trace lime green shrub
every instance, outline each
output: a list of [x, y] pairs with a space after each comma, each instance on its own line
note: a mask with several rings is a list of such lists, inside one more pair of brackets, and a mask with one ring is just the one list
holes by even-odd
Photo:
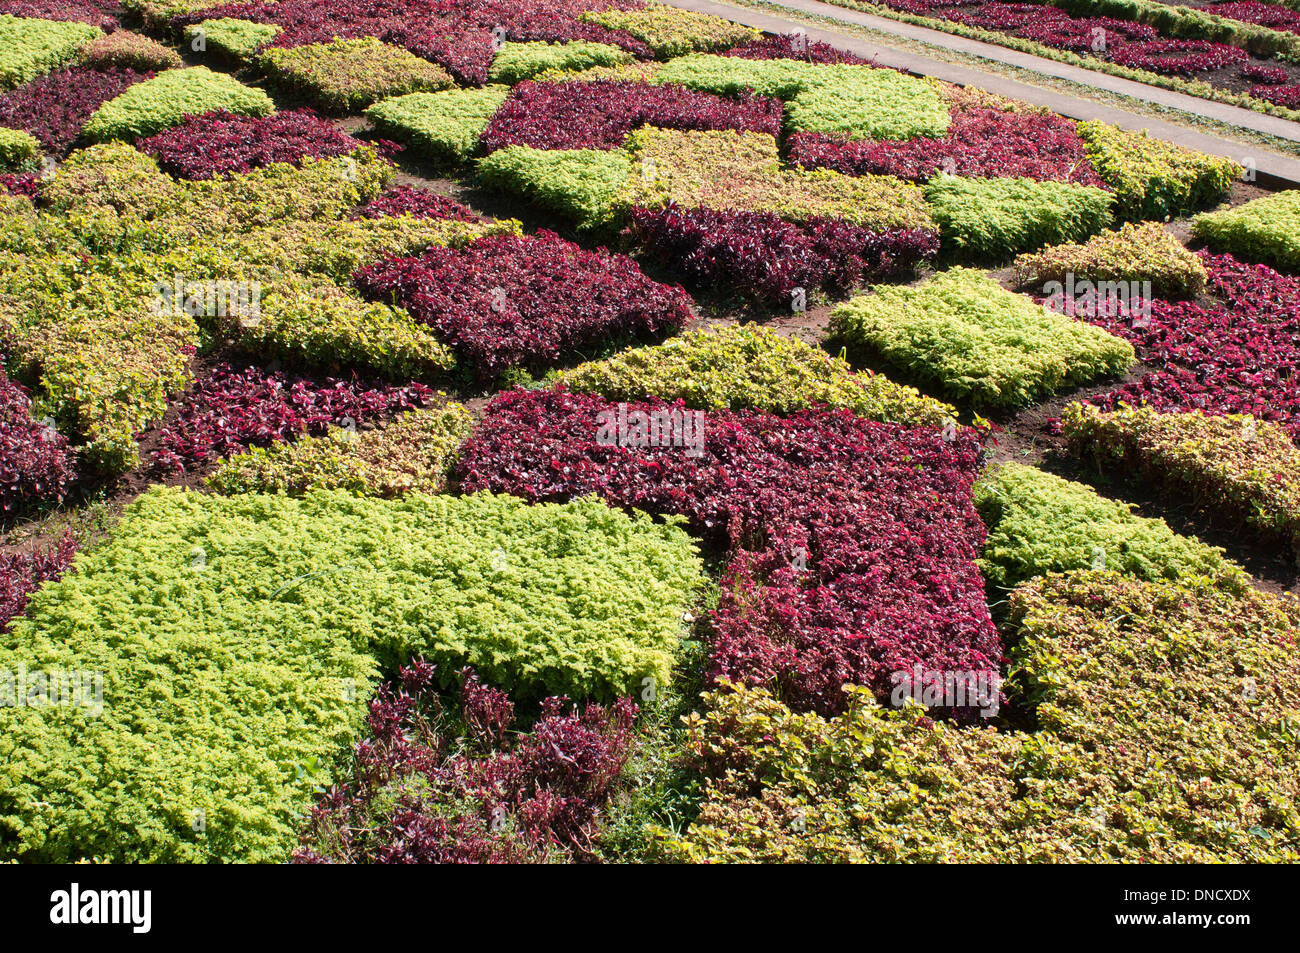
[[41, 155], [41, 143], [25, 131], [0, 127], [0, 171], [11, 172], [27, 172], [39, 166]]
[[13, 88], [72, 60], [83, 45], [103, 33], [100, 28], [77, 22], [58, 22], [0, 14], [0, 90]]
[[658, 59], [668, 59], [696, 51], [708, 51], [724, 49], [760, 38], [758, 31], [721, 18], [679, 9], [652, 2], [643, 9], [595, 11], [582, 14], [579, 19], [599, 24], [613, 30], [624, 30], [649, 45]]
[[673, 202], [682, 207], [771, 212], [796, 223], [817, 217], [834, 218], [873, 228], [933, 228], [920, 188], [893, 177], [873, 175], [849, 176], [829, 170], [782, 169], [776, 138], [764, 133], [733, 131], [684, 131], [644, 127], [632, 133], [627, 144], [634, 164], [620, 205], [654, 207]]
[[1300, 658], [1293, 649], [1300, 604], [1249, 590], [1237, 596], [1217, 588], [1141, 581], [1109, 572], [1080, 572], [1037, 579], [1012, 594], [1012, 617], [1022, 636], [1013, 652], [1017, 686], [1036, 704], [1039, 731], [1030, 733], [930, 721], [914, 706], [898, 712], [878, 706], [866, 689], [850, 689], [854, 704], [834, 720], [791, 711], [762, 690], [729, 685], [705, 697], [706, 709], [687, 720], [688, 763], [702, 775], [700, 816], [682, 831], [656, 830], [664, 858], [684, 862], [826, 862], [1077, 863], [1296, 862], [1300, 857], [1300, 769], [1291, 755], [1300, 708]]
[[333, 427], [327, 435], [257, 447], [224, 461], [207, 483], [221, 493], [282, 492], [298, 495], [318, 489], [343, 489], [368, 495], [393, 496], [408, 492], [439, 492], [444, 488], [451, 461], [472, 427], [472, 415], [462, 406], [451, 401], [441, 408], [408, 412], [399, 419], [379, 429], [361, 432]]
[[831, 313], [830, 339], [843, 343], [867, 363], [880, 362], [902, 379], [936, 391], [943, 397], [979, 408], [1010, 410], [1041, 400], [1064, 387], [1082, 384], [1101, 376], [1122, 374], [1136, 359], [1131, 344], [1097, 327], [1049, 311], [1027, 297], [1007, 291], [989, 277], [974, 269], [952, 268], [915, 287], [876, 285], [870, 292], [837, 306]]
[[251, 63], [263, 46], [275, 39], [282, 31], [282, 27], [274, 24], [263, 24], [235, 18], [215, 18], [185, 27], [184, 40], [192, 51], [198, 44], [203, 48], [194, 52], [214, 52], [235, 62], [244, 64]]
[[1084, 244], [1066, 244], [1047, 248], [1040, 252], [1020, 255], [1014, 263], [1017, 284], [1022, 288], [1054, 281], [1064, 284], [1071, 273], [1076, 281], [1151, 281], [1151, 295], [1162, 298], [1192, 298], [1200, 294], [1206, 287], [1207, 272], [1199, 257], [1190, 251], [1160, 224], [1149, 222], [1138, 224], [1129, 223], [1114, 231], [1103, 232]]
[[576, 71], [597, 67], [617, 66], [634, 62], [632, 54], [617, 47], [602, 43], [575, 40], [563, 43], [551, 43], [543, 41], [517, 42], [504, 43], [497, 52], [490, 69], [489, 78], [491, 82], [512, 85], [535, 77], [548, 70]]
[[1174, 533], [1163, 520], [1143, 518], [1134, 513], [1132, 505], [1100, 496], [1089, 487], [1028, 466], [1007, 462], [986, 473], [974, 487], [975, 504], [989, 531], [980, 566], [988, 582], [1007, 590], [1035, 576], [1078, 569], [1109, 569], [1150, 581], [1174, 580], [1201, 577], [1220, 581], [1239, 591], [1248, 583], [1244, 573], [1224, 557], [1222, 550]]
[[935, 221], [939, 224], [943, 252], [959, 261], [1000, 262], [1022, 252], [1032, 251], [1047, 245], [1083, 241], [1111, 225], [1111, 194], [1094, 187], [1058, 182], [1041, 182], [1024, 178], [967, 178], [941, 175], [930, 181], [924, 192]]
[[130, 505], [104, 545], [77, 558], [74, 571], [39, 591], [0, 649], [0, 672], [54, 670], [103, 673], [102, 707], [0, 707], [0, 856], [37, 862], [95, 857], [118, 861], [283, 861], [295, 843], [296, 817], [313, 802], [313, 790], [328, 784], [357, 728], [378, 670], [424, 653], [449, 683], [466, 661], [490, 681], [529, 697], [551, 692], [609, 698], [653, 678], [666, 685], [674, 645], [700, 569], [694, 546], [679, 527], [615, 511], [594, 500], [532, 507], [514, 498], [484, 494], [458, 498], [418, 493], [390, 501], [325, 490], [300, 498], [254, 494], [219, 496], [159, 488]]
[[264, 92], [244, 86], [232, 77], [199, 66], [184, 69], [170, 70], [129, 88], [116, 98], [98, 108], [85, 125], [84, 135], [93, 142], [148, 136], [179, 123], [187, 114], [200, 114], [220, 109], [248, 116], [264, 116], [273, 111], [273, 104]]
[[856, 139], [905, 139], [917, 136], [943, 137], [950, 123], [949, 101], [937, 83], [890, 70], [858, 65], [816, 64], [790, 59], [761, 60], [698, 54], [669, 61], [657, 73], [657, 82], [681, 84], [697, 90], [732, 96], [746, 89], [787, 100], [787, 124], [791, 130], [844, 135]]
[[689, 331], [660, 345], [627, 350], [605, 360], [586, 363], [561, 373], [560, 379], [571, 391], [597, 393], [612, 401], [635, 401], [653, 397], [683, 401], [689, 407], [708, 410], [754, 408], [785, 415], [820, 404], [846, 408], [861, 416], [881, 421], [937, 426], [956, 416], [956, 409], [870, 371], [855, 373], [844, 361], [806, 343], [758, 326], [736, 326], [713, 331]]
[[1224, 251], [1244, 260], [1268, 264], [1291, 271], [1300, 270], [1300, 190], [1288, 190], [1257, 199], [1238, 207], [1200, 215], [1193, 220], [1193, 235], [1220, 251]]
[[622, 150], [543, 150], [525, 146], [511, 146], [496, 151], [480, 160], [477, 166], [478, 178], [484, 186], [520, 195], [541, 207], [559, 214], [583, 228], [592, 228], [611, 223], [616, 202], [632, 172], [632, 162]]
[[366, 114], [380, 135], [407, 144], [417, 151], [435, 159], [462, 161], [475, 151], [480, 135], [509, 93], [509, 87], [502, 85], [489, 85], [476, 89], [457, 89], [431, 93], [415, 93], [384, 100], [367, 109]]
[[309, 98], [312, 103], [327, 111], [350, 112], [363, 109], [379, 100], [412, 92], [441, 90], [455, 85], [446, 70], [399, 47], [384, 43], [371, 36], [288, 48], [271, 48], [261, 54], [255, 62], [276, 82]]
[[1115, 192], [1115, 211], [1118, 218], [1125, 221], [1164, 220], [1188, 214], [1216, 203], [1244, 169], [1233, 160], [1204, 154], [1155, 139], [1143, 132], [1131, 132], [1094, 120], [1079, 123], [1076, 129], [1086, 144], [1088, 155], [1101, 176]]
[[1209, 416], [1198, 412], [1160, 413], [1151, 408], [1121, 408], [1108, 414], [1088, 405], [1074, 404], [1064, 410], [1061, 426], [1071, 451], [1120, 474], [1142, 476], [1169, 490], [1181, 500], [1192, 499], [1220, 514], [1231, 514], [1262, 531], [1292, 541], [1300, 557], [1300, 452], [1281, 426], [1244, 415]]

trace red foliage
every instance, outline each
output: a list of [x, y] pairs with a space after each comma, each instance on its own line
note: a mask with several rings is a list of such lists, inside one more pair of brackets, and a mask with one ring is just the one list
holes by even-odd
[[41, 177], [39, 173], [10, 174], [0, 173], [0, 190], [15, 195], [23, 196], [34, 200], [40, 192]]
[[128, 68], [98, 69], [87, 67], [72, 67], [52, 71], [0, 96], [0, 125], [27, 131], [40, 141], [46, 154], [62, 158], [77, 140], [86, 122], [99, 106], [118, 95], [130, 86], [153, 76], [152, 72], [140, 73]]
[[122, 10], [118, 0], [0, 0], [0, 13], [25, 18], [33, 18], [64, 22], [78, 21], [97, 26], [110, 33], [118, 27]]
[[648, 125], [679, 130], [750, 130], [780, 136], [784, 105], [778, 98], [749, 95], [734, 99], [675, 86], [630, 81], [562, 82], [529, 82], [516, 85], [479, 138], [487, 153], [513, 144], [545, 149], [612, 149], [620, 147], [633, 129]]
[[1241, 76], [1264, 84], [1273, 85], [1285, 84], [1289, 77], [1287, 71], [1280, 67], [1271, 67], [1254, 63], [1249, 63], [1242, 66], [1239, 71]]
[[1300, 12], [1276, 4], [1260, 2], [1256, 0], [1235, 0], [1235, 2], [1213, 3], [1201, 8], [1204, 12], [1228, 18], [1251, 23], [1286, 32], [1300, 33]]
[[1250, 95], [1281, 106], [1294, 109], [1300, 109], [1300, 85], [1294, 84], [1286, 85], [1261, 85], [1251, 86]]
[[12, 619], [25, 611], [30, 596], [43, 582], [59, 578], [70, 564], [77, 548], [75, 539], [69, 534], [65, 534], [55, 546], [40, 550], [18, 553], [0, 553], [0, 632], [5, 631]]
[[355, 210], [350, 217], [356, 219], [390, 217], [408, 214], [420, 219], [447, 219], [480, 222], [485, 220], [471, 209], [449, 197], [426, 189], [407, 186], [395, 186], [382, 193], [369, 203]]
[[51, 426], [33, 420], [30, 413], [30, 400], [25, 389], [12, 381], [0, 370], [0, 511], [6, 516], [35, 501], [62, 499], [74, 477], [69, 441]]
[[592, 704], [571, 711], [567, 698], [547, 698], [530, 734], [514, 734], [515, 709], [506, 693], [482, 684], [470, 668], [462, 672], [459, 711], [445, 709], [435, 692], [434, 666], [418, 660], [401, 672], [401, 691], [382, 686], [370, 706], [369, 737], [356, 744], [352, 777], [330, 790], [313, 810], [294, 863], [503, 863], [590, 858], [590, 840], [599, 814], [631, 754], [636, 706], [626, 697], [608, 708]]
[[765, 36], [725, 51], [720, 55], [751, 59], [797, 59], [815, 63], [872, 65], [870, 61], [818, 41], [810, 41], [806, 35], [792, 34]]
[[[161, 168], [180, 178], [196, 180], [247, 172], [278, 162], [298, 163], [305, 157], [326, 158], [350, 154], [365, 144], [341, 131], [309, 108], [274, 113], [265, 117], [249, 117], [220, 110], [197, 116], [187, 116], [181, 124], [150, 137], [137, 140], [136, 147], [157, 159]], [[392, 150], [400, 148], [388, 143]]]
[[[613, 505], [687, 517], [692, 531], [733, 559], [720, 605], [712, 616], [711, 673], [769, 686], [796, 708], [831, 713], [843, 707], [842, 683], [862, 684], [886, 694], [891, 673], [913, 667], [966, 671], [993, 671], [1001, 663], [1001, 646], [985, 604], [983, 580], [974, 563], [985, 535], [969, 494], [981, 464], [981, 441], [969, 430], [948, 441], [938, 430], [872, 423], [844, 411], [806, 411], [785, 419], [754, 411], [706, 413], [703, 453], [691, 454], [678, 447], [609, 445], [597, 438], [602, 414], [616, 408], [600, 398], [563, 392], [518, 390], [498, 395], [462, 452], [459, 474], [463, 491], [509, 492], [533, 501], [564, 500], [593, 493]], [[626, 414], [670, 411], [681, 406], [652, 402], [627, 406]]]
[[305, 433], [318, 435], [349, 418], [357, 424], [422, 406], [433, 397], [433, 390], [416, 383], [403, 386], [363, 383], [354, 377], [350, 379], [287, 377], [281, 372], [266, 372], [253, 366], [240, 371], [222, 363], [181, 399], [177, 414], [160, 430], [160, 447], [153, 455], [155, 465], [165, 471], [186, 471], [251, 445], [263, 445], [291, 439]]
[[637, 336], [681, 328], [691, 320], [690, 299], [681, 288], [657, 283], [643, 275], [632, 259], [600, 249], [590, 252], [545, 230], [531, 236], [488, 236], [460, 248], [434, 247], [417, 257], [392, 258], [367, 267], [354, 275], [358, 287], [370, 298], [399, 304], [430, 327], [486, 380], [513, 366], [542, 367], [574, 349], [618, 335]]

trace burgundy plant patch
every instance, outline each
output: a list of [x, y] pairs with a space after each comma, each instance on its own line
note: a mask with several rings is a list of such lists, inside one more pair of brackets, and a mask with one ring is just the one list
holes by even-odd
[[74, 478], [71, 453], [68, 440], [51, 426], [31, 419], [30, 399], [25, 388], [11, 380], [0, 370], [0, 512], [7, 516], [29, 504], [43, 500], [61, 500]]
[[[711, 674], [768, 686], [798, 709], [832, 713], [843, 707], [842, 683], [862, 684], [887, 697], [893, 674], [920, 665], [927, 671], [996, 671], [1002, 660], [1001, 645], [985, 601], [983, 580], [975, 564], [985, 533], [971, 501], [971, 487], [981, 467], [982, 441], [970, 430], [949, 441], [940, 430], [869, 422], [846, 411], [806, 411], [785, 419], [760, 412], [692, 412], [661, 402], [615, 405], [593, 396], [557, 391], [516, 390], [498, 395], [462, 452], [458, 473], [463, 491], [508, 492], [532, 501], [561, 501], [594, 493], [612, 505], [687, 517], [692, 532], [731, 557], [721, 602], [712, 615]], [[637, 414], [660, 419], [660, 440], [638, 441]], [[674, 414], [699, 440], [665, 440]]]
[[25, 130], [40, 141], [45, 154], [61, 158], [71, 150], [87, 120], [103, 103], [116, 97], [130, 86], [153, 76], [152, 72], [139, 73], [128, 68], [100, 69], [75, 66], [52, 71], [0, 96], [0, 125]]
[[395, 186], [386, 190], [370, 202], [354, 211], [350, 219], [392, 217], [407, 214], [419, 219], [446, 219], [462, 221], [483, 222], [484, 218], [466, 206], [447, 196], [425, 189], [408, 186]]
[[25, 611], [31, 594], [44, 582], [58, 579], [70, 565], [77, 548], [75, 539], [69, 534], [65, 534], [54, 546], [30, 552], [16, 553], [0, 553], [0, 632], [5, 631], [12, 619]]
[[793, 34], [770, 35], [723, 51], [719, 55], [750, 59], [796, 59], [819, 64], [838, 64], [873, 65], [870, 61], [821, 42], [808, 40], [806, 35]]
[[631, 258], [601, 249], [590, 252], [543, 229], [533, 236], [488, 236], [458, 248], [434, 247], [417, 257], [391, 258], [364, 268], [354, 276], [357, 286], [368, 298], [400, 305], [427, 325], [485, 380], [510, 367], [547, 367], [572, 350], [616, 336], [639, 337], [679, 329], [691, 321], [690, 298], [682, 289], [647, 279]]
[[97, 26], [109, 33], [117, 29], [122, 12], [119, 0], [0, 0], [0, 13], [17, 17], [41, 19], [64, 22], [82, 22]]

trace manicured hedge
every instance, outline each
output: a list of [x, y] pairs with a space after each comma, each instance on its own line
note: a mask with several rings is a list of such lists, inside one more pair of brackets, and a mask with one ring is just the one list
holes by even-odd
[[1249, 202], [1244, 205], [1198, 216], [1193, 222], [1193, 232], [1196, 238], [1246, 261], [1261, 262], [1289, 271], [1300, 270], [1300, 190], [1288, 190]]
[[0, 127], [0, 171], [13, 173], [30, 172], [39, 165], [41, 156], [41, 143], [27, 132], [19, 130]]
[[608, 359], [584, 364], [558, 375], [571, 390], [597, 394], [615, 402], [647, 399], [681, 400], [689, 407], [701, 409], [755, 409], [785, 414], [819, 405], [848, 408], [860, 416], [882, 421], [939, 426], [957, 414], [953, 408], [872, 372], [854, 373], [846, 362], [795, 338], [785, 337], [760, 326], [737, 326], [711, 331], [689, 331], [657, 346], [630, 349]]
[[1248, 582], [1244, 573], [1224, 558], [1222, 550], [1174, 533], [1164, 520], [1143, 518], [1133, 513], [1133, 505], [1100, 496], [1088, 486], [1028, 466], [1008, 461], [984, 475], [974, 488], [974, 501], [990, 531], [980, 565], [987, 581], [1007, 590], [1033, 577], [1079, 569], [1108, 569], [1149, 581], [1176, 581], [1203, 577], [1239, 592]]
[[1075, 282], [1100, 281], [1151, 282], [1151, 295], [1166, 298], [1194, 298], [1205, 289], [1207, 274], [1201, 260], [1158, 223], [1128, 224], [1115, 231], [1102, 232], [1084, 244], [1066, 244], [1019, 256], [1014, 263], [1017, 282], [1022, 288], [1054, 281], [1065, 284], [1071, 275]]
[[366, 114], [380, 134], [388, 136], [410, 145], [414, 150], [434, 158], [461, 161], [475, 151], [480, 135], [509, 93], [509, 88], [501, 85], [490, 85], [477, 89], [459, 89], [428, 93], [415, 93], [384, 100], [366, 109]]
[[358, 111], [380, 100], [409, 93], [434, 91], [453, 86], [455, 82], [444, 69], [401, 48], [384, 43], [370, 36], [356, 39], [337, 39], [327, 44], [311, 44], [290, 49], [270, 47], [255, 60], [273, 81], [306, 97], [315, 105], [332, 113]]
[[317, 489], [344, 489], [368, 495], [392, 496], [407, 492], [440, 492], [444, 487], [449, 467], [461, 442], [469, 435], [473, 417], [459, 404], [449, 403], [437, 410], [411, 411], [387, 426], [365, 432], [337, 426], [320, 437], [304, 436], [293, 442], [277, 442], [265, 448], [258, 447], [224, 461], [207, 483], [221, 493], [282, 492], [298, 495]]
[[1115, 193], [1115, 214], [1123, 221], [1164, 220], [1185, 215], [1216, 203], [1243, 170], [1239, 164], [1230, 159], [1206, 155], [1154, 139], [1144, 132], [1129, 132], [1096, 120], [1078, 123], [1078, 134], [1085, 140], [1090, 158], [1102, 177]]
[[490, 82], [512, 85], [532, 78], [548, 70], [580, 70], [602, 66], [612, 66], [634, 62], [632, 54], [613, 46], [579, 40], [564, 43], [530, 42], [505, 42], [497, 52], [489, 72]]
[[1000, 262], [1022, 252], [1033, 251], [1045, 245], [1084, 241], [1112, 224], [1112, 195], [1098, 188], [1059, 182], [1041, 182], [1020, 178], [971, 179], [945, 175], [931, 180], [924, 190], [931, 214], [940, 227], [942, 251], [959, 261]]
[[616, 9], [581, 14], [581, 19], [613, 30], [626, 32], [649, 45], [658, 59], [668, 59], [695, 51], [712, 51], [759, 39], [761, 35], [758, 31], [721, 18], [679, 9], [652, 2], [644, 8]]
[[1012, 618], [1021, 633], [1014, 655], [1022, 694], [1036, 706], [1037, 732], [981, 730], [937, 722], [915, 708], [896, 712], [873, 705], [865, 691], [852, 689], [855, 704], [833, 720], [793, 712], [764, 691], [729, 686], [705, 698], [705, 711], [688, 720], [688, 761], [702, 777], [700, 813], [689, 827], [657, 831], [666, 859], [687, 862], [1296, 863], [1300, 771], [1291, 755], [1300, 703], [1300, 660], [1293, 643], [1300, 612], [1294, 601], [1249, 591], [1237, 596], [1218, 589], [1139, 581], [1108, 572], [1084, 572], [1038, 579], [1012, 596]]
[[1071, 451], [1125, 476], [1141, 475], [1177, 495], [1180, 500], [1192, 500], [1218, 515], [1231, 515], [1249, 525], [1293, 544], [1300, 559], [1300, 451], [1280, 426], [1241, 415], [1210, 416], [1196, 412], [1168, 414], [1149, 408], [1122, 408], [1109, 414], [1085, 405], [1068, 406], [1060, 422]]
[[59, 22], [0, 14], [0, 90], [15, 87], [73, 59], [82, 45], [103, 34], [98, 27], [78, 22]]
[[914, 287], [876, 285], [870, 293], [837, 306], [831, 314], [830, 336], [870, 363], [877, 361], [898, 373], [899, 379], [934, 388], [943, 396], [982, 409], [1012, 410], [1042, 399], [1064, 387], [1082, 384], [1102, 376], [1122, 374], [1135, 360], [1131, 344], [1102, 330], [1046, 310], [1027, 297], [1007, 291], [980, 271], [954, 267]]
[[98, 109], [86, 124], [84, 134], [92, 142], [148, 136], [181, 122], [184, 117], [221, 109], [242, 115], [263, 116], [273, 111], [273, 105], [266, 93], [245, 86], [229, 76], [200, 67], [170, 70], [130, 88]]
[[632, 171], [632, 161], [625, 152], [594, 149], [570, 150], [547, 150], [521, 146], [511, 146], [497, 151], [479, 161], [477, 167], [478, 180], [485, 186], [516, 194], [587, 229], [609, 225], [613, 219], [617, 202]]

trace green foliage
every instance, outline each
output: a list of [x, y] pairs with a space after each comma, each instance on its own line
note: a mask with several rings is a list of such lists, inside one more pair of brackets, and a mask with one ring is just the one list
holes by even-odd
[[1210, 416], [1198, 412], [1160, 413], [1153, 409], [1123, 407], [1108, 414], [1088, 405], [1072, 404], [1062, 415], [1061, 426], [1071, 451], [1119, 474], [1138, 475], [1166, 488], [1179, 499], [1196, 499], [1219, 515], [1230, 514], [1266, 533], [1291, 541], [1300, 558], [1300, 452], [1280, 425], [1241, 415]]
[[125, 30], [118, 30], [112, 33], [95, 39], [82, 47], [78, 55], [78, 63], [100, 69], [127, 68], [142, 72], [180, 68], [185, 64], [176, 51], [142, 35]]
[[627, 147], [632, 156], [635, 170], [628, 180], [619, 205], [653, 207], [673, 202], [684, 208], [702, 207], [718, 209], [770, 212], [796, 223], [818, 217], [839, 219], [871, 228], [933, 228], [920, 188], [891, 176], [868, 175], [848, 176], [829, 170], [782, 169], [776, 138], [763, 133], [732, 131], [683, 131], [644, 127], [631, 134]]
[[85, 138], [95, 142], [148, 136], [179, 123], [185, 115], [198, 114], [220, 109], [248, 116], [265, 116], [273, 111], [273, 103], [263, 91], [244, 86], [232, 77], [199, 66], [185, 69], [170, 70], [130, 87], [116, 98], [101, 106], [91, 117], [84, 129]]
[[1194, 298], [1206, 288], [1207, 272], [1200, 259], [1158, 223], [1127, 224], [1116, 231], [1103, 232], [1084, 244], [1066, 244], [1019, 256], [1014, 263], [1017, 283], [1021, 288], [1053, 281], [1064, 284], [1070, 274], [1077, 281], [1151, 281], [1151, 295], [1162, 298]]
[[940, 226], [942, 249], [947, 255], [961, 261], [1000, 262], [1022, 252], [1032, 251], [1046, 245], [1083, 241], [1111, 225], [1111, 194], [1094, 187], [1058, 182], [1041, 182], [1024, 178], [967, 178], [941, 175], [930, 181], [924, 192], [934, 219]]
[[70, 61], [85, 43], [102, 34], [99, 28], [78, 22], [58, 22], [0, 14], [0, 90], [15, 87]]
[[1122, 374], [1136, 359], [1131, 344], [1099, 328], [1050, 312], [1027, 297], [1009, 292], [978, 270], [954, 267], [914, 287], [877, 285], [868, 293], [837, 306], [831, 313], [830, 337], [857, 352], [868, 364], [877, 361], [898, 372], [900, 379], [935, 388], [943, 397], [975, 407], [1012, 410], [1042, 399], [1064, 387], [1082, 384], [1101, 376]]
[[40, 165], [41, 151], [40, 142], [24, 131], [0, 127], [0, 171], [11, 172], [23, 172], [30, 171]]
[[1077, 130], [1098, 173], [1115, 192], [1115, 213], [1123, 221], [1164, 220], [1181, 216], [1212, 205], [1220, 199], [1244, 169], [1233, 160], [1204, 154], [1155, 139], [1143, 132], [1131, 132], [1095, 120], [1078, 123]]
[[186, 27], [184, 33], [186, 43], [193, 49], [196, 41], [201, 41], [205, 51], [211, 50], [241, 64], [251, 63], [263, 46], [275, 39], [283, 31], [280, 26], [273, 24], [263, 24], [235, 18], [214, 18]]
[[668, 61], [657, 73], [657, 82], [681, 84], [698, 90], [733, 96], [746, 89], [787, 100], [787, 124], [791, 130], [840, 134], [859, 139], [905, 139], [920, 135], [942, 137], [950, 126], [949, 103], [934, 82], [893, 71], [858, 65], [816, 64], [790, 59], [759, 60], [699, 54]]
[[627, 350], [605, 360], [587, 363], [561, 373], [560, 380], [572, 391], [597, 393], [613, 401], [634, 401], [652, 397], [684, 401], [688, 407], [707, 410], [756, 408], [785, 415], [820, 404], [847, 408], [861, 416], [883, 421], [938, 426], [957, 415], [955, 409], [870, 371], [854, 373], [846, 362], [803, 342], [757, 326], [736, 326], [713, 331], [689, 331], [660, 345]]
[[1177, 580], [1206, 576], [1239, 592], [1249, 583], [1244, 573], [1224, 558], [1222, 550], [1174, 533], [1163, 520], [1144, 518], [1134, 514], [1132, 505], [1103, 497], [1084, 484], [1073, 482], [1035, 468], [1008, 461], [984, 475], [974, 488], [974, 501], [989, 531], [980, 566], [988, 582], [1007, 590], [1035, 576], [1078, 569], [1109, 569], [1150, 581]]
[[451, 401], [439, 409], [411, 411], [380, 429], [359, 432], [354, 429], [334, 428], [323, 437], [305, 436], [293, 442], [277, 442], [265, 448], [257, 447], [224, 461], [207, 484], [221, 493], [284, 492], [295, 495], [321, 489], [343, 489], [367, 495], [393, 496], [408, 492], [439, 492], [444, 488], [450, 464], [472, 426], [472, 415], [462, 406]]
[[1287, 270], [1300, 270], [1300, 190], [1287, 190], [1249, 202], [1244, 205], [1198, 216], [1193, 221], [1193, 236], [1221, 251], [1226, 251], [1243, 260], [1265, 263]]
[[592, 228], [608, 224], [613, 219], [616, 200], [632, 172], [632, 162], [622, 150], [543, 150], [525, 146], [511, 146], [496, 151], [478, 162], [477, 169], [480, 182], [485, 186], [519, 195], [546, 209], [561, 214], [582, 228]]
[[855, 703], [834, 720], [792, 712], [763, 690], [728, 685], [705, 698], [706, 711], [688, 719], [688, 759], [703, 778], [700, 816], [685, 832], [656, 831], [667, 858], [687, 862], [831, 862], [1062, 863], [1297, 862], [1300, 773], [1292, 754], [1300, 708], [1300, 659], [1293, 648], [1300, 604], [1249, 590], [1237, 595], [1210, 587], [1145, 582], [1107, 572], [1081, 572], [1035, 580], [1012, 595], [1012, 617], [1021, 637], [1013, 651], [1013, 681], [1038, 708], [1036, 733], [936, 723], [910, 705], [899, 712], [879, 707], [864, 688], [848, 689]]
[[600, 11], [583, 13], [580, 19], [599, 24], [613, 30], [626, 31], [649, 45], [658, 59], [668, 59], [696, 51], [709, 51], [723, 49], [761, 38], [758, 31], [718, 17], [674, 8], [658, 3], [652, 3], [641, 9]]
[[517, 42], [504, 43], [497, 52], [490, 69], [489, 78], [491, 82], [512, 85], [535, 77], [548, 70], [582, 70], [597, 67], [617, 66], [634, 62], [632, 54], [612, 45], [579, 40], [562, 43], [551, 43], [543, 41]]
[[444, 89], [456, 85], [446, 70], [399, 47], [384, 43], [372, 36], [286, 48], [269, 48], [257, 57], [256, 62], [274, 81], [304, 96], [324, 110], [341, 113], [361, 110], [379, 100], [408, 93]]
[[295, 819], [334, 778], [339, 756], [354, 736], [377, 671], [375, 655], [389, 666], [423, 652], [450, 682], [460, 664], [473, 664], [484, 678], [530, 699], [551, 692], [608, 698], [654, 678], [667, 685], [679, 628], [701, 568], [693, 545], [679, 527], [617, 512], [592, 499], [533, 507], [515, 498], [482, 494], [459, 498], [415, 493], [390, 501], [325, 490], [298, 498], [255, 494], [220, 496], [158, 488], [131, 504], [103, 547], [77, 556], [76, 571], [39, 591], [0, 649], [0, 672], [59, 670], [103, 673], [103, 709], [0, 706], [0, 857], [62, 862], [91, 856], [117, 861], [283, 861], [295, 843]]
[[509, 93], [508, 87], [501, 85], [490, 85], [477, 89], [457, 89], [431, 93], [416, 93], [385, 100], [370, 107], [365, 113], [379, 134], [410, 145], [414, 149], [436, 159], [459, 161], [469, 157], [476, 149], [480, 135]]

